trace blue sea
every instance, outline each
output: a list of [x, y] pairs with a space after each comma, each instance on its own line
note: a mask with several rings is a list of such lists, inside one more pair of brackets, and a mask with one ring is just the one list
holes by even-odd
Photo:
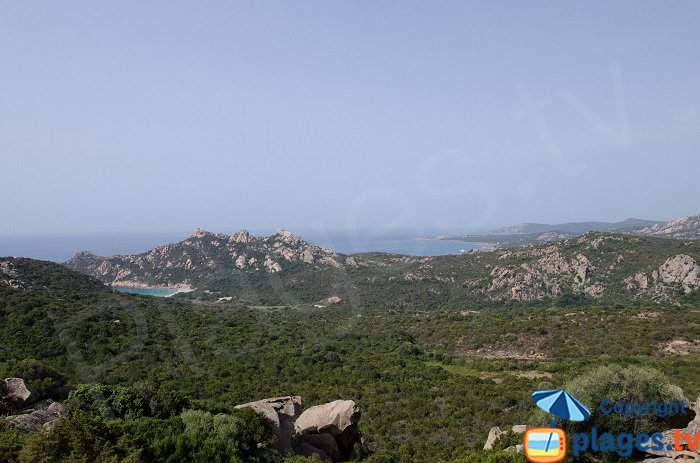
[[113, 287], [111, 288], [117, 291], [150, 296], [161, 297], [167, 297], [174, 294], [178, 291], [176, 290], [164, 288], [155, 288], [143, 289], [139, 288], [117, 287]]
[[[191, 233], [148, 233], [114, 234], [87, 234], [8, 237], [0, 237], [0, 256], [16, 256], [60, 262], [66, 261], [77, 252], [85, 250], [101, 256], [106, 256], [143, 253], [154, 247], [183, 240]], [[341, 232], [323, 233], [302, 231], [299, 235], [308, 242], [328, 247], [338, 252], [348, 254], [364, 252], [385, 252], [416, 256], [432, 256], [454, 254], [473, 249], [483, 249], [481, 244], [429, 239], [419, 239], [419, 235], [408, 233], [388, 233], [384, 234], [373, 232], [351, 233]], [[273, 232], [265, 231], [254, 235], [267, 235]]]

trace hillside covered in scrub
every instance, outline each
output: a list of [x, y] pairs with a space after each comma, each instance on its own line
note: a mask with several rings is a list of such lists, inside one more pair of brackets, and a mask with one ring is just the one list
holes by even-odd
[[[49, 431], [24, 432], [0, 423], [0, 455], [8, 461], [29, 461], [40, 452], [60, 452], [60, 442], [93, 441], [104, 434], [104, 451], [141, 461], [195, 461], [175, 450], [189, 448], [199, 456], [208, 437], [196, 430], [213, 419], [241, 445], [237, 448], [220, 447], [213, 435], [209, 451], [228, 452], [243, 461], [265, 461], [249, 444], [270, 440], [265, 448], [273, 448], [274, 438], [255, 417], [236, 411], [234, 406], [273, 397], [302, 396], [307, 406], [351, 398], [363, 413], [358, 427], [364, 441], [356, 457], [370, 462], [522, 461], [521, 455], [481, 451], [491, 427], [533, 423], [531, 390], [563, 385], [587, 372], [611, 365], [653, 367], [664, 381], [679, 387], [690, 400], [700, 394], [700, 344], [699, 305], [656, 304], [631, 306], [594, 305], [488, 309], [473, 311], [396, 310], [336, 305], [301, 304], [268, 306], [231, 301], [192, 301], [181, 298], [155, 298], [114, 292], [85, 276], [57, 264], [27, 259], [0, 259], [3, 270], [0, 287], [0, 377], [22, 377], [40, 393], [69, 405], [68, 396], [91, 397], [96, 386], [108, 403], [78, 402], [65, 423]], [[213, 418], [222, 412], [230, 418]]]
[[363, 307], [421, 310], [475, 308], [506, 304], [512, 306], [554, 304], [563, 305], [589, 303], [622, 304], [668, 303], [673, 304], [697, 301], [700, 287], [700, 241], [667, 239], [597, 232], [541, 245], [434, 257], [416, 257], [379, 253], [345, 255], [309, 243], [285, 230], [268, 237], [253, 237], [244, 231], [232, 235], [216, 234], [199, 231], [184, 241], [159, 247], [140, 255], [101, 257], [82, 252], [66, 262], [65, 266], [96, 278], [111, 286], [192, 288], [196, 291], [189, 296], [204, 299], [231, 298], [245, 303], [284, 304], [322, 302], [327, 299]]

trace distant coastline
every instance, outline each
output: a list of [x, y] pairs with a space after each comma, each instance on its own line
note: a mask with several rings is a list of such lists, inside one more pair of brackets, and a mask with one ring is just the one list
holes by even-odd
[[467, 241], [449, 237], [447, 235], [443, 235], [438, 237], [418, 237], [414, 238], [415, 240], [426, 241], [440, 241], [442, 242], [447, 241], [466, 244], [470, 245], [471, 249], [466, 250], [463, 252], [468, 252], [471, 250], [476, 250], [484, 252], [489, 252], [498, 249], [498, 246], [493, 243], [474, 241]]

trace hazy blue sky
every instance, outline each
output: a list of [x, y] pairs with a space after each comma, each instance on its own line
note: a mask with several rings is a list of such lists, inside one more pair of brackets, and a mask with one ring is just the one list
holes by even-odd
[[5, 2], [0, 19], [0, 151], [2, 187], [0, 235], [33, 232], [185, 230], [201, 227], [216, 231], [283, 226], [300, 229], [390, 226], [456, 230], [528, 221], [618, 220], [628, 217], [663, 218], [700, 212], [700, 3], [691, 1], [627, 1], [410, 2], [406, 1], [173, 2], [167, 1]]

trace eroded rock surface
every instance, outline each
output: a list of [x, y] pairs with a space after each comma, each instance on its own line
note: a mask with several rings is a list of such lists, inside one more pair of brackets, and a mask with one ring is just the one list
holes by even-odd
[[267, 418], [277, 430], [279, 449], [283, 455], [298, 455], [307, 456], [318, 455], [323, 461], [347, 461], [354, 457], [354, 446], [361, 441], [358, 424], [361, 414], [355, 402], [348, 400], [340, 400], [312, 407], [300, 414], [301, 408], [301, 397], [288, 396], [261, 400], [236, 406], [236, 408], [250, 407]]
[[293, 452], [291, 439], [295, 429], [294, 424], [294, 418], [302, 411], [302, 401], [300, 396], [286, 396], [282, 397], [270, 398], [244, 404], [238, 405], [235, 408], [239, 409], [248, 407], [265, 416], [272, 424], [277, 433], [278, 439], [278, 449], [283, 456], [292, 454]]
[[6, 378], [3, 385], [4, 393], [2, 399], [6, 401], [14, 408], [20, 408], [25, 407], [37, 401], [39, 397], [38, 393], [21, 378]]
[[18, 428], [33, 431], [40, 429], [48, 430], [52, 428], [59, 420], [68, 416], [68, 412], [63, 405], [50, 399], [40, 401], [29, 407], [25, 408], [15, 414], [6, 417], [5, 421], [11, 425]]

